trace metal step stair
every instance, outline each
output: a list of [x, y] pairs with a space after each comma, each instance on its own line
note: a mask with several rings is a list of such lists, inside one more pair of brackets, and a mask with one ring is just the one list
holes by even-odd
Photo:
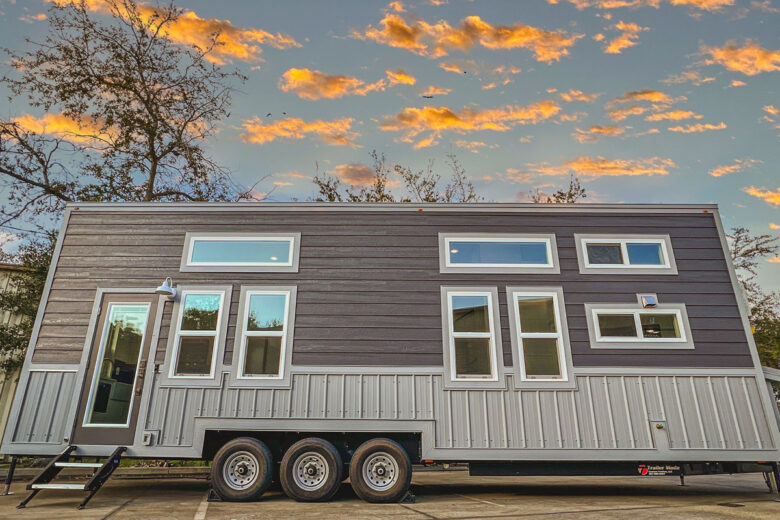
[[[40, 491], [45, 489], [56, 490], [81, 490], [89, 492], [77, 508], [82, 510], [90, 500], [110, 477], [119, 464], [123, 453], [128, 449], [124, 447], [117, 447], [111, 455], [101, 463], [76, 462], [70, 460], [72, 453], [77, 450], [77, 446], [71, 445], [51, 460], [43, 470], [27, 486], [27, 490], [32, 492], [16, 507], [20, 509], [25, 507]], [[64, 468], [79, 468], [92, 470], [92, 474], [86, 482], [82, 483], [60, 482], [52, 482]]]

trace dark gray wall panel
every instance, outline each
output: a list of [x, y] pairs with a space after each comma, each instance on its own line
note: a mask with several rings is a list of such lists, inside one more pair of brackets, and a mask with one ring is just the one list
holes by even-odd
[[[293, 364], [319, 364], [440, 365], [442, 361], [440, 289], [441, 285], [496, 285], [499, 291], [504, 363], [512, 364], [505, 293], [507, 285], [563, 285], [575, 366], [677, 366], [746, 367], [752, 364], [721, 246], [712, 214], [570, 213], [434, 213], [340, 212], [148, 212], [73, 211], [68, 227], [34, 357], [35, 362], [79, 363], [95, 292], [98, 287], [151, 287], [171, 275], [177, 284], [234, 283], [225, 356], [227, 362], [231, 361], [240, 284], [296, 284], [298, 292]], [[639, 292], [656, 292], [662, 302], [687, 304], [695, 346], [695, 351], [654, 350], [590, 350], [583, 303], [594, 302], [631, 303]], [[561, 275], [439, 274], [438, 232], [556, 233], [561, 269]], [[186, 231], [301, 232], [300, 273], [179, 273], [180, 258]], [[670, 234], [680, 275], [580, 275], [573, 238], [575, 233]], [[169, 336], [171, 305], [165, 307], [157, 361], [162, 363]]]

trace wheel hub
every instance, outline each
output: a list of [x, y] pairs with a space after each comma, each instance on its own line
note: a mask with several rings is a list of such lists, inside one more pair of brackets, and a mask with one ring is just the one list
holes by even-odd
[[383, 452], [377, 452], [366, 459], [363, 465], [363, 477], [366, 484], [372, 489], [376, 491], [384, 491], [391, 488], [398, 482], [399, 474], [399, 469], [394, 457], [387, 453]]
[[226, 484], [233, 489], [240, 491], [244, 490], [255, 484], [260, 472], [260, 465], [255, 455], [247, 451], [240, 451], [231, 455], [226, 461], [224, 465], [223, 476]]
[[297, 486], [306, 491], [314, 491], [324, 486], [329, 476], [329, 465], [324, 456], [316, 452], [306, 452], [299, 456], [295, 461], [293, 465], [293, 478]]

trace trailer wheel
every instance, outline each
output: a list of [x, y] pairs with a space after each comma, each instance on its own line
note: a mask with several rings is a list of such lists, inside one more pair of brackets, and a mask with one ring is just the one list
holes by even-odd
[[211, 473], [212, 487], [224, 501], [249, 501], [258, 500], [270, 485], [273, 473], [273, 463], [271, 451], [264, 443], [254, 438], [242, 437], [233, 440], [225, 444], [218, 452], [214, 458]]
[[311, 437], [300, 440], [291, 446], [286, 452], [281, 462], [280, 480], [284, 491], [289, 497], [301, 502], [317, 502], [330, 500], [338, 490], [342, 481], [343, 465], [341, 456], [333, 444], [323, 439]]
[[353, 489], [358, 496], [367, 502], [376, 503], [388, 503], [401, 501], [407, 493], [411, 482], [412, 470], [411, 462], [406, 452], [402, 446], [393, 440], [382, 438], [376, 438], [368, 441], [359, 446], [353, 455], [350, 465], [350, 479]]

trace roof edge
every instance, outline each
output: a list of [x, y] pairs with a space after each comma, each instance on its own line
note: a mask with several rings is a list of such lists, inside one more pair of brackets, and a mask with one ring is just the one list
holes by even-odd
[[311, 202], [71, 202], [66, 206], [76, 211], [98, 211], [102, 210], [125, 211], [204, 211], [215, 210], [238, 211], [405, 211], [508, 211], [513, 212], [540, 211], [594, 211], [603, 212], [614, 211], [621, 212], [642, 210], [647, 211], [696, 212], [717, 211], [718, 204], [675, 204], [653, 203], [471, 203], [336, 203]]

